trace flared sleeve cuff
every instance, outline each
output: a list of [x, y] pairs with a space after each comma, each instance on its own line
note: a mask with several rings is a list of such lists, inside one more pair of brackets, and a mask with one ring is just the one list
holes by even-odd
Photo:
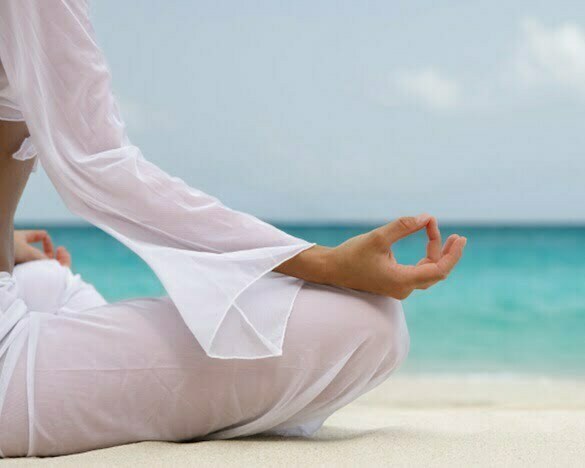
[[278, 356], [282, 354], [285, 333], [296, 295], [303, 284], [303, 280], [272, 271], [279, 265], [315, 244], [299, 240], [298, 244], [260, 248], [222, 253], [207, 253], [152, 245], [121, 238], [119, 233], [110, 233], [128, 245], [147, 262], [162, 283], [188, 327], [208, 356], [223, 359], [254, 359]]

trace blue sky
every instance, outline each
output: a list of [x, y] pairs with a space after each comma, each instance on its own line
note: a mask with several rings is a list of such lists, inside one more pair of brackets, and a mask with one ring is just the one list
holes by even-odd
[[[584, 148], [585, 64], [585, 5], [581, 2], [472, 1], [282, 2], [100, 0], [93, 2], [93, 22], [113, 72], [114, 87], [133, 142], [141, 147], [146, 157], [171, 173], [216, 196], [232, 207], [276, 221], [384, 221], [399, 215], [429, 211], [445, 221], [476, 222], [585, 222]], [[19, 220], [58, 221], [71, 219], [43, 173], [34, 175], [19, 212]]]

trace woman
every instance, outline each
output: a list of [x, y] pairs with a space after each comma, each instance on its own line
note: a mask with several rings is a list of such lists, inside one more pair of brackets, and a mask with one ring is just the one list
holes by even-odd
[[[406, 357], [408, 336], [399, 299], [446, 278], [461, 256], [466, 239], [452, 235], [443, 247], [436, 220], [428, 215], [401, 219], [330, 249], [295, 238], [253, 217], [224, 207], [217, 199], [192, 188], [146, 161], [138, 148], [130, 144], [110, 88], [110, 76], [104, 58], [95, 43], [85, 0], [2, 0], [0, 11], [0, 197], [2, 205], [0, 227], [0, 341], [0, 449], [3, 456], [57, 455], [142, 440], [186, 440], [198, 438], [228, 438], [259, 433], [312, 434], [332, 412], [380, 383]], [[57, 263], [41, 275], [56, 279], [66, 296], [30, 295], [32, 280], [12, 273], [14, 253], [12, 243], [14, 212], [37, 157], [69, 208], [124, 243], [144, 259], [165, 286], [169, 298], [132, 300], [114, 304], [93, 303], [69, 305], [72, 279]], [[417, 266], [399, 266], [389, 250], [392, 243], [423, 228], [428, 234], [427, 256]]]

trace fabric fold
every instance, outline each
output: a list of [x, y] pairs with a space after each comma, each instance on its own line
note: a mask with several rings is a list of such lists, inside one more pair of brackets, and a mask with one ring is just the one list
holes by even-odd
[[[25, 161], [36, 158], [37, 154], [36, 148], [32, 142], [30, 137], [27, 137], [22, 143], [20, 147], [12, 156], [12, 158], [21, 161]], [[33, 172], [37, 170], [38, 163], [38, 159], [36, 159], [33, 168]]]
[[21, 350], [28, 335], [29, 316], [30, 316], [28, 308], [22, 299], [19, 298], [18, 291], [18, 286], [13, 276], [6, 272], [0, 272], [0, 416], [1, 416], [8, 387]]

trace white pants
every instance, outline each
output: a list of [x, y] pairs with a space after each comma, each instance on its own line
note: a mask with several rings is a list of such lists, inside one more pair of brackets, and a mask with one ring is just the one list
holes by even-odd
[[28, 354], [31, 347], [23, 346], [7, 390], [4, 407], [0, 417], [0, 446], [3, 456], [42, 456], [67, 454], [144, 440], [182, 441], [196, 439], [230, 438], [260, 433], [287, 435], [310, 435], [335, 411], [382, 382], [406, 357], [409, 347], [409, 337], [400, 301], [357, 291], [307, 283], [300, 290], [289, 321], [282, 356], [253, 360], [208, 358], [168, 298], [140, 299], [107, 304], [95, 290], [54, 261], [38, 261], [18, 266], [14, 273], [20, 294], [34, 314], [41, 316], [34, 360]]

